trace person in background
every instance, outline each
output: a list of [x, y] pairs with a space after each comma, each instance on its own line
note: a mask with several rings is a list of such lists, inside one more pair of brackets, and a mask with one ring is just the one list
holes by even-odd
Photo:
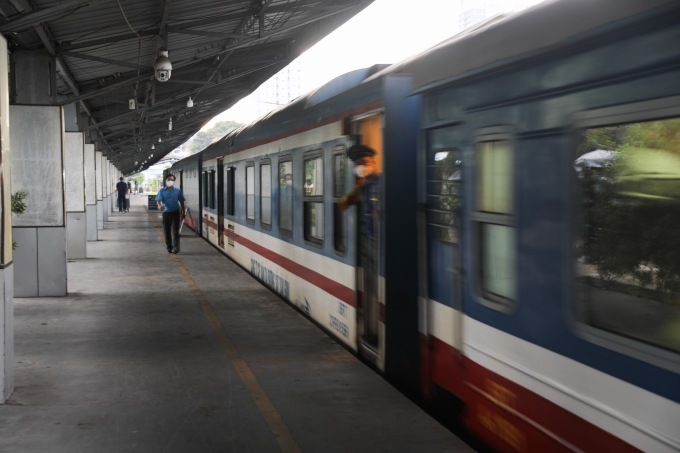
[[117, 201], [119, 212], [123, 212], [127, 210], [126, 200], [126, 196], [128, 188], [128, 185], [124, 181], [124, 177], [119, 177], [119, 181], [116, 185], [117, 197]]
[[180, 240], [179, 229], [181, 220], [184, 216], [185, 208], [184, 203], [185, 199], [180, 189], [174, 187], [175, 179], [175, 175], [169, 174], [165, 177], [165, 187], [160, 190], [156, 196], [156, 200], [159, 210], [162, 210], [163, 220], [163, 226], [166, 246], [169, 253], [178, 253], [180, 250]]

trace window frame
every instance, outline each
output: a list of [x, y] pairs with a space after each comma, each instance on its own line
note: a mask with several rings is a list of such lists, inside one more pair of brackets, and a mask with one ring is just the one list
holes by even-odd
[[[350, 161], [346, 153], [348, 147], [344, 144], [339, 144], [334, 146], [331, 156], [332, 176], [332, 191], [331, 198], [333, 202], [333, 247], [336, 255], [342, 256], [346, 256], [348, 252], [348, 212], [339, 210], [338, 201], [349, 191], [347, 184]], [[338, 172], [336, 166], [336, 156], [342, 156], [345, 161], [345, 173], [341, 184], [344, 189], [341, 193], [335, 193]], [[338, 225], [344, 231], [344, 235], [340, 235], [342, 239], [341, 244], [338, 238]]]
[[[292, 154], [285, 154], [287, 155], [280, 156], [277, 163], [277, 225], [280, 235], [292, 237], [295, 224], [294, 205], [295, 207], [295, 177], [296, 173], [294, 169], [293, 158]], [[281, 165], [286, 163], [290, 163], [290, 173], [292, 176], [293, 186], [293, 194], [292, 194], [290, 210], [291, 216], [291, 229], [283, 228], [281, 225], [281, 214], [282, 200], [280, 190], [280, 182], [281, 178], [286, 176], [280, 174]]]
[[[568, 189], [570, 194], [579, 193], [581, 189], [575, 174], [571, 173], [572, 163], [577, 157], [581, 135], [586, 129], [599, 128], [680, 117], [680, 96], [671, 96], [648, 101], [634, 102], [575, 113], [570, 128], [569, 152], [564, 153], [564, 170], [570, 172]], [[680, 373], [680, 354], [653, 344], [596, 327], [581, 320], [577, 314], [579, 302], [574, 283], [576, 277], [575, 264], [577, 256], [571, 246], [567, 258], [567, 299], [569, 306], [569, 325], [576, 335], [591, 343], [631, 358], [639, 360], [675, 373]], [[578, 197], [572, 197], [567, 218], [571, 243], [581, 238], [576, 224], [583, 214]]]
[[208, 208], [209, 204], [208, 191], [208, 171], [207, 169], [202, 171], [201, 178], [202, 188], [201, 192], [202, 198], [202, 203], [203, 208]]
[[[253, 161], [248, 161], [245, 165], [245, 176], [244, 180], [245, 184], [245, 188], [244, 192], [245, 196], [245, 218], [246, 222], [250, 224], [255, 224], [256, 218], [257, 210], [255, 206], [256, 188], [256, 179], [255, 165]], [[252, 194], [253, 212], [252, 218], [248, 216], [248, 211], [249, 205], [248, 198], [250, 194], [248, 192], [248, 184], [249, 180], [248, 175], [249, 169], [252, 169], [253, 177], [253, 190]]]
[[[272, 202], [273, 198], [272, 175], [272, 164], [270, 159], [264, 159], [259, 162], [259, 193], [258, 195], [260, 199], [259, 206], [260, 204], [259, 212], [260, 210], [260, 227], [267, 230], [271, 230], [272, 226], [273, 212], [273, 204]], [[262, 195], [263, 191], [262, 192], [263, 185], [262, 168], [268, 166], [269, 166], [269, 181], [270, 185], [269, 196], [269, 223], [264, 222], [262, 212], [263, 204], [262, 199], [263, 199]]]
[[[315, 149], [304, 154], [302, 161], [302, 174], [305, 175], [305, 166], [307, 161], [319, 159], [321, 160], [322, 177], [323, 181], [322, 188], [322, 195], [306, 196], [304, 189], [304, 184], [303, 182], [302, 203], [302, 212], [303, 238], [306, 243], [322, 248], [324, 244], [326, 235], [326, 204], [325, 200], [326, 194], [326, 188], [324, 187], [326, 183], [326, 175], [323, 149]], [[322, 238], [311, 237], [308, 233], [307, 203], [321, 203], [323, 208], [322, 216], [323, 222], [323, 233]]]
[[[470, 217], [472, 223], [471, 234], [474, 238], [474, 263], [475, 289], [479, 303], [488, 308], [508, 314], [514, 313], [518, 307], [519, 295], [519, 278], [520, 272], [516, 271], [514, 281], [514, 300], [491, 292], [484, 288], [483, 266], [484, 264], [483, 225], [498, 225], [512, 228], [514, 233], [513, 241], [515, 262], [514, 269], [518, 270], [519, 260], [519, 238], [517, 232], [518, 198], [518, 148], [514, 132], [511, 128], [503, 126], [480, 129], [476, 131], [472, 145], [474, 166], [474, 172], [472, 190], [472, 207]], [[511, 214], [504, 213], [486, 212], [479, 209], [478, 192], [480, 188], [480, 156], [477, 149], [479, 144], [500, 141], [507, 142], [512, 153], [510, 167], [512, 171], [512, 200], [510, 204]]]

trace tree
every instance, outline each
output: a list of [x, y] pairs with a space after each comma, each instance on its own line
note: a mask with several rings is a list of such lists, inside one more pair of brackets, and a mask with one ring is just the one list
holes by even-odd
[[192, 154], [194, 154], [201, 151], [218, 139], [222, 138], [230, 132], [243, 125], [242, 124], [234, 121], [221, 121], [214, 124], [214, 126], [204, 131], [200, 131], [196, 134], [187, 142], [186, 149]]

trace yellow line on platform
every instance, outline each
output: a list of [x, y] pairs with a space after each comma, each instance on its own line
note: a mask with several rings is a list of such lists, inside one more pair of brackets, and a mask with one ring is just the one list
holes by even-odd
[[[178, 255], [174, 254], [170, 256], [179, 269], [200, 305], [204, 315], [212, 327], [238, 374], [247, 387], [250, 394], [273, 434], [283, 453], [299, 453], [301, 450], [276, 408], [260, 384], [247, 363], [230, 339], [207, 299], [182, 263]], [[154, 226], [158, 232], [163, 242], [164, 240], [163, 233], [156, 220], [149, 211], [148, 215], [154, 222]]]

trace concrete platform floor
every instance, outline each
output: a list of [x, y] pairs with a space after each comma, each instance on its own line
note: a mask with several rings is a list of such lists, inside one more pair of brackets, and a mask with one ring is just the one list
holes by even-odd
[[99, 234], [99, 242], [88, 242], [88, 259], [68, 263], [68, 297], [59, 298], [29, 298], [15, 299], [16, 388], [8, 404], [0, 405], [0, 453], [114, 452], [463, 452], [471, 449], [302, 316], [192, 232], [185, 229], [179, 255], [168, 254], [160, 237], [160, 214], [146, 212], [146, 196], [134, 196], [131, 213], [114, 213]]

